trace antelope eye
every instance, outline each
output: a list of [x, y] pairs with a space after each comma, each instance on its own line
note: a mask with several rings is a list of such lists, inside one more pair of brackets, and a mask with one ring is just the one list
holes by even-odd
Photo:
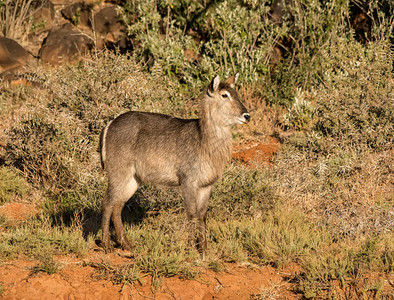
[[226, 93], [224, 94], [222, 94], [223, 99], [224, 98], [228, 98], [228, 94]]

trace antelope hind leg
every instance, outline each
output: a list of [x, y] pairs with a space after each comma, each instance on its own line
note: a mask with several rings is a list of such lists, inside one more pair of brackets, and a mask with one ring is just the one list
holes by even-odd
[[122, 197], [115, 203], [112, 214], [112, 220], [114, 224], [117, 240], [120, 245], [124, 250], [131, 251], [133, 247], [127, 238], [124, 231], [124, 227], [122, 222], [121, 215], [122, 210], [126, 202], [131, 198], [138, 188], [138, 183], [133, 177], [126, 185], [122, 193]]
[[112, 214], [113, 210], [113, 206], [110, 202], [109, 196], [109, 192], [108, 189], [102, 201], [102, 220], [101, 224], [102, 230], [102, 241], [101, 245], [104, 249], [106, 252], [111, 251], [111, 247], [109, 230], [110, 222], [110, 218]]
[[211, 193], [212, 188], [213, 187], [209, 186], [208, 187], [200, 188], [198, 194], [197, 210], [198, 226], [198, 238], [197, 247], [199, 251], [203, 256], [206, 254], [207, 250], [206, 226], [206, 222], [207, 212], [209, 200]]

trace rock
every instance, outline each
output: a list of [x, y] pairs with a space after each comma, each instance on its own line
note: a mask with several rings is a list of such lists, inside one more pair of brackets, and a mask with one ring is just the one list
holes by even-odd
[[44, 41], [39, 53], [40, 58], [43, 62], [50, 63], [54, 65], [58, 65], [64, 62], [72, 62], [78, 60], [83, 55], [90, 51], [93, 47], [93, 40], [79, 31], [70, 23], [65, 23], [65, 24], [52, 28], [48, 35]]
[[22, 69], [22, 67], [26, 65], [31, 59], [32, 61], [32, 56], [21, 46], [16, 42], [14, 40], [3, 37], [0, 37], [0, 77], [6, 78], [12, 74]]
[[271, 22], [273, 22], [275, 24], [281, 24], [283, 21], [283, 16], [285, 15], [286, 11], [285, 7], [293, 4], [293, 0], [274, 0], [271, 5], [269, 13]]
[[269, 53], [270, 63], [271, 66], [275, 66], [280, 63], [280, 62], [283, 58], [283, 51], [279, 46], [275, 46]]
[[24, 44], [26, 50], [28, 50], [32, 55], [37, 56], [42, 44], [43, 40], [47, 36], [48, 32], [52, 27], [55, 22], [55, 12], [54, 5], [48, 0], [37, 0], [32, 2], [30, 8], [31, 14], [29, 17], [29, 33], [27, 37], [27, 42], [28, 43]]
[[87, 3], [91, 3], [104, 2], [104, 0], [99, 1], [97, 0], [65, 0], [49, 0], [55, 5], [68, 5], [80, 2]]
[[94, 19], [94, 30], [100, 34], [104, 34], [105, 35], [112, 32], [119, 32], [124, 29], [123, 28], [123, 24], [120, 22], [118, 13], [116, 9], [116, 6], [110, 6], [102, 9], [95, 14]]
[[351, 26], [354, 30], [354, 37], [360, 42], [365, 44], [366, 43], [371, 40], [372, 26], [372, 18], [364, 12], [368, 10], [367, 9], [363, 10], [363, 9], [355, 5], [351, 7], [350, 14], [350, 24]]
[[97, 44], [97, 48], [103, 48], [104, 46], [110, 49], [118, 48], [121, 52], [125, 52], [132, 49], [132, 43], [130, 39], [126, 36], [125, 31], [125, 27], [120, 20], [119, 15], [117, 11], [117, 6], [111, 6], [103, 8], [94, 15], [93, 29], [96, 33], [100, 39]]
[[36, 34], [49, 29], [52, 27], [55, 15], [54, 5], [48, 0], [40, 0], [32, 2], [31, 8], [34, 12], [31, 17], [32, 17], [32, 29], [33, 33], [37, 33]]
[[61, 12], [64, 18], [68, 20], [73, 24], [76, 26], [88, 27], [90, 28], [92, 24], [92, 11], [93, 5], [80, 2], [79, 3], [75, 3], [61, 10]]

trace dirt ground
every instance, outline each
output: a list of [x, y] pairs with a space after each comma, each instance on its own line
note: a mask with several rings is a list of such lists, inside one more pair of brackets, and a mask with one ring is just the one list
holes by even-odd
[[4, 291], [0, 299], [13, 299], [17, 300], [28, 299], [155, 299], [261, 299], [298, 299], [299, 297], [291, 291], [292, 286], [288, 281], [296, 272], [298, 268], [290, 268], [279, 271], [271, 267], [255, 267], [236, 265], [227, 265], [225, 271], [218, 273], [208, 270], [203, 270], [199, 276], [192, 280], [186, 280], [176, 277], [164, 278], [157, 290], [153, 287], [151, 277], [145, 277], [142, 281], [124, 285], [114, 283], [108, 279], [103, 279], [98, 270], [88, 265], [105, 260], [122, 264], [127, 263], [128, 258], [122, 257], [120, 253], [104, 254], [100, 252], [82, 260], [65, 257], [55, 259], [61, 264], [60, 272], [50, 275], [41, 272], [37, 273], [32, 272], [32, 268], [36, 263], [32, 261], [18, 260], [9, 262], [0, 266], [0, 280]]
[[280, 144], [278, 139], [273, 137], [269, 136], [267, 142], [263, 143], [254, 142], [252, 141], [234, 146], [234, 152], [232, 156], [234, 160], [238, 160], [247, 165], [260, 164], [270, 164], [275, 154], [278, 150]]
[[[39, 299], [205, 299], [297, 299], [301, 297], [294, 293], [292, 285], [289, 281], [298, 271], [297, 267], [289, 267], [279, 271], [271, 267], [262, 267], [247, 265], [230, 264], [226, 266], [224, 271], [217, 273], [213, 271], [204, 269], [196, 279], [188, 280], [177, 277], [163, 278], [158, 289], [153, 288], [152, 279], [148, 276], [144, 277], [142, 281], [131, 284], [116, 284], [107, 276], [103, 276], [97, 268], [92, 267], [92, 264], [108, 261], [113, 265], [127, 264], [129, 259], [119, 249], [118, 252], [106, 254], [100, 251], [94, 252], [84, 259], [79, 259], [71, 257], [60, 257], [54, 258], [60, 267], [58, 272], [50, 275], [43, 272], [33, 272], [33, 268], [38, 262], [29, 260], [17, 260], [0, 263], [0, 283], [3, 290], [0, 299], [30, 300]], [[246, 164], [259, 163], [269, 163], [280, 145], [276, 139], [270, 138], [267, 144], [251, 143], [235, 149], [233, 158]], [[37, 213], [37, 209], [32, 204], [12, 202], [0, 207], [0, 213], [17, 222]]]

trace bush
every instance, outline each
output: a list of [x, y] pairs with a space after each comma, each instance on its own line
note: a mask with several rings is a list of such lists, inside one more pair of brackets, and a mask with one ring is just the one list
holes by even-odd
[[323, 83], [318, 94], [317, 107], [318, 121], [314, 129], [329, 139], [334, 139], [341, 142], [342, 148], [346, 142], [349, 146], [357, 145], [359, 149], [365, 147], [377, 150], [385, 150], [390, 148], [393, 139], [394, 109], [392, 101], [392, 76], [393, 68], [391, 51], [387, 42], [380, 41], [371, 43], [365, 47], [355, 44], [346, 46], [343, 42], [330, 45], [323, 53], [327, 58], [326, 71], [323, 78]]
[[269, 22], [261, 22], [262, 16], [267, 16], [269, 10], [268, 1], [259, 4], [255, 3], [250, 5], [244, 2], [234, 1], [211, 2], [206, 0], [196, 1], [128, 1], [123, 10], [123, 19], [127, 26], [129, 34], [137, 41], [139, 46], [136, 50], [137, 56], [145, 60], [152, 71], [161, 73], [170, 76], [176, 76], [181, 82], [192, 86], [208, 80], [217, 72], [225, 78], [237, 72], [241, 72], [242, 81], [257, 81], [261, 74], [267, 74], [269, 55], [275, 44], [275, 38], [284, 34], [281, 28], [272, 31], [273, 25]]
[[[389, 274], [392, 270], [393, 251], [388, 251], [384, 249], [388, 243], [391, 243], [389, 237], [384, 235], [378, 238], [370, 238], [365, 241], [358, 247], [351, 247], [341, 243], [337, 244], [331, 249], [326, 249], [319, 253], [315, 253], [306, 258], [302, 258], [302, 266], [305, 271], [298, 276], [299, 286], [299, 291], [303, 293], [306, 298], [326, 298], [327, 296], [336, 297], [340, 296], [338, 286], [352, 294], [356, 295], [360, 294], [378, 298], [383, 291], [384, 284], [377, 284], [384, 280], [384, 276], [365, 276], [372, 270]], [[391, 260], [391, 264], [386, 262]]]
[[[242, 1], [230, 0], [217, 2], [204, 0], [194, 1], [187, 0], [177, 1], [161, 0], [163, 1], [127, 1], [122, 10], [122, 18], [128, 28], [128, 32], [135, 40], [137, 46], [135, 50], [137, 57], [144, 60], [151, 71], [178, 78], [181, 82], [193, 86], [212, 77], [215, 72], [227, 77], [237, 71], [241, 72], [241, 80], [248, 82], [260, 82], [261, 92], [270, 103], [284, 104], [290, 107], [298, 88], [305, 90], [320, 85], [325, 73], [327, 64], [330, 60], [324, 53], [328, 46], [353, 40], [349, 1], [338, 0], [328, 3], [317, 0], [310, 0], [301, 2], [287, 1], [281, 2], [283, 15], [276, 24], [270, 17], [271, 1]], [[367, 9], [371, 16], [375, 15], [372, 39], [387, 40], [392, 35], [392, 15], [389, 11], [394, 11], [394, 6], [376, 1], [371, 1]], [[274, 53], [280, 50], [283, 54], [283, 61], [276, 67], [273, 59]]]
[[0, 0], [0, 31], [2, 35], [8, 38], [15, 39], [19, 39], [23, 42], [27, 37], [33, 24], [32, 19], [32, 15], [34, 0], [21, 1], [23, 0]]

